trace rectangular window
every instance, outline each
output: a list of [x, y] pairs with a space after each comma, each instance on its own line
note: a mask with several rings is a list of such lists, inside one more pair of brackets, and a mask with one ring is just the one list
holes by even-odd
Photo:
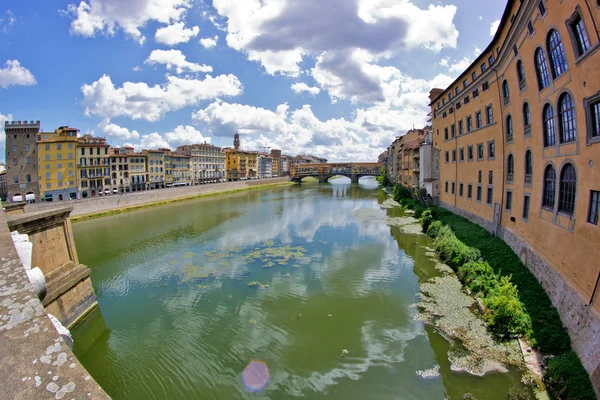
[[511, 191], [507, 191], [506, 194], [505, 210], [510, 211], [512, 208], [512, 193]]
[[477, 111], [476, 114], [476, 128], [478, 129], [482, 127], [482, 118], [481, 111]]
[[495, 145], [494, 141], [490, 141], [489, 143], [488, 141], [488, 159], [494, 159], [495, 157]]
[[473, 98], [475, 99], [479, 97], [479, 90], [477, 89], [475, 89], [472, 93]]
[[68, 149], [72, 149], [73, 147], [73, 143], [69, 143], [68, 145]]
[[18, 184], [19, 183], [18, 178], [18, 176], [14, 176], [13, 180], [15, 184]]
[[489, 85], [487, 81], [483, 83], [482, 85], [482, 89], [485, 93], [489, 88]]
[[484, 158], [484, 153], [483, 144], [479, 144], [477, 145], [478, 153], [478, 160], [483, 160]]
[[488, 176], [488, 183], [489, 185], [493, 185], [493, 172], [494, 171], [490, 170]]
[[50, 155], [48, 154], [45, 155], [45, 160], [48, 161], [50, 161]]
[[547, 10], [544, 4], [544, 1], [542, 0], [538, 3], [538, 8], [541, 16], [544, 16], [546, 14]]
[[68, 153], [68, 159], [73, 159], [73, 153]]
[[28, 144], [26, 144], [26, 149], [24, 150], [29, 151], [30, 149], [30, 145]]
[[81, 148], [81, 155], [84, 156], [85, 154], [85, 148]]
[[529, 210], [530, 204], [530, 199], [529, 195], [525, 195], [524, 198], [523, 211], [522, 218], [526, 220], [528, 219]]
[[580, 14], [576, 13], [569, 22], [571, 37], [572, 37], [575, 50], [577, 57], [578, 57], [586, 53], [591, 47], [591, 45], [589, 37], [583, 21]]
[[473, 160], [473, 146], [469, 146], [468, 149], [468, 160], [471, 161]]
[[489, 187], [488, 186], [487, 191], [486, 204], [490, 205], [492, 204], [493, 192], [493, 188]]
[[491, 55], [490, 57], [489, 55], [488, 62], [490, 66], [495, 62], [495, 59], [493, 55]]
[[454, 148], [452, 151], [452, 161], [453, 163], [456, 162], [456, 151]]
[[50, 180], [51, 178], [51, 174], [50, 173], [46, 173], [46, 180]]
[[472, 118], [473, 117], [469, 116], [467, 118], [467, 132], [473, 131], [472, 130]]
[[464, 160], [464, 148], [460, 148], [459, 153], [459, 159], [462, 163]]
[[446, 128], [448, 127], [444, 128], [444, 139], [447, 140], [448, 138], [448, 128]]
[[448, 163], [449, 163], [449, 153], [447, 150], [445, 153], [445, 162]]
[[30, 157], [26, 157], [26, 165], [30, 165]]
[[477, 188], [477, 195], [476, 200], [477, 202], [481, 202], [482, 198], [482, 187], [479, 185]]
[[464, 99], [464, 103], [467, 104], [469, 104], [470, 100], [469, 96], [466, 96]]
[[57, 160], [61, 160], [62, 158], [62, 154], [61, 153], [57, 153]]
[[453, 123], [451, 126], [451, 136], [453, 139], [456, 135], [456, 127]]
[[466, 88], [468, 84], [467, 80], [465, 80], [467, 79], [463, 80], [463, 88]]
[[467, 191], [467, 197], [468, 199], [472, 199], [472, 184], [468, 184]]
[[46, 144], [45, 146], [45, 150], [48, 151], [50, 150], [50, 144]]
[[529, 21], [527, 25], [529, 34], [532, 35], [534, 31], [533, 25], [531, 21]]
[[463, 197], [463, 193], [464, 193], [463, 191], [464, 187], [463, 183], [460, 183], [459, 186], [459, 196], [462, 197]]
[[62, 168], [62, 164], [60, 163], [58, 163], [57, 166], [58, 169], [61, 169]]
[[600, 210], [600, 191], [590, 191], [590, 202], [589, 206], [587, 222], [592, 223], [590, 224], [598, 225], [598, 222]]
[[493, 113], [492, 106], [488, 106], [487, 108], [486, 106], [486, 121], [487, 125], [489, 125], [493, 123]]
[[50, 164], [46, 164], [46, 169], [50, 169]]
[[481, 184], [482, 182], [482, 172], [480, 169], [478, 172], [478, 183]]
[[461, 108], [461, 104], [459, 101], [456, 105], [456, 108], [457, 110]]
[[453, 95], [451, 91], [448, 95], [449, 101], [451, 101], [453, 97]]
[[460, 91], [459, 87], [456, 87], [455, 90], [455, 94], [458, 95]]
[[448, 187], [449, 185], [447, 180], [445, 183], [445, 193], [448, 193]]
[[455, 194], [455, 182], [452, 182], [452, 189], [451, 193], [454, 194]]
[[477, 76], [477, 75], [476, 71], [473, 71], [472, 74], [472, 80], [475, 80]]
[[483, 63], [481, 66], [481, 71], [482, 73], [486, 71], [487, 68], [486, 63]]
[[61, 150], [62, 147], [60, 143], [58, 143], [57, 146], [57, 150]]
[[461, 119], [459, 122], [459, 135], [462, 135], [464, 132], [463, 126], [463, 122]]

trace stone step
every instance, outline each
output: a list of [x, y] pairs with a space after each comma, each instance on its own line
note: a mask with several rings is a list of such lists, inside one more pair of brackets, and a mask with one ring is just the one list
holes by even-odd
[[80, 264], [76, 264], [72, 261], [70, 261], [49, 273], [45, 276], [47, 285], [47, 289], [46, 296], [42, 302], [44, 306], [48, 305], [82, 281], [90, 276], [90, 270], [86, 265]]

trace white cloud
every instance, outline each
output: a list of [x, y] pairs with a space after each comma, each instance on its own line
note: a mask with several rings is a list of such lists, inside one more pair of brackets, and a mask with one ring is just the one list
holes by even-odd
[[297, 76], [302, 72], [300, 66], [305, 57], [317, 58], [317, 66], [311, 71], [320, 75], [321, 81], [327, 81], [328, 85], [320, 88], [327, 90], [334, 88], [336, 93], [330, 93], [333, 99], [343, 96], [367, 102], [383, 101], [383, 88], [366, 71], [369, 67], [366, 63], [373, 63], [383, 57], [390, 57], [407, 48], [421, 47], [437, 52], [446, 47], [457, 47], [458, 32], [453, 22], [456, 11], [456, 6], [431, 5], [423, 10], [407, 0], [307, 0], [300, 2], [289, 0], [260, 1], [256, 0], [214, 0], [213, 5], [219, 15], [225, 19], [227, 34], [226, 39], [228, 46], [247, 54], [248, 59], [260, 62], [268, 74], [279, 74]]
[[484, 19], [482, 18], [484, 17], [480, 16], [477, 18], [481, 21]]
[[201, 132], [196, 129], [192, 126], [186, 125], [187, 126], [178, 125], [173, 131], [165, 133], [164, 136], [166, 139], [174, 148], [180, 145], [189, 144], [201, 143], [205, 142], [210, 143], [212, 138], [203, 136]]
[[493, 37], [496, 33], [500, 24], [500, 20], [495, 20], [497, 21], [493, 21], [490, 26], [490, 36], [492, 36]]
[[218, 35], [216, 35], [212, 38], [203, 38], [198, 41], [202, 44], [201, 45], [208, 49], [215, 47], [216, 47], [218, 40]]
[[5, 65], [5, 68], [0, 68], [0, 88], [6, 88], [10, 86], [24, 85], [25, 86], [35, 85], [37, 82], [35, 78], [31, 72], [27, 69], [21, 66], [18, 60], [8, 60]]
[[105, 75], [93, 83], [83, 85], [81, 89], [84, 97], [82, 102], [87, 116], [94, 115], [111, 118], [119, 116], [125, 116], [135, 120], [144, 119], [151, 122], [155, 122], [163, 118], [166, 113], [177, 110], [197, 104], [201, 101], [227, 96], [236, 96], [242, 93], [242, 86], [236, 75], [220, 75], [214, 78], [208, 75], [203, 80], [197, 79], [185, 79], [174, 76], [167, 76], [167, 84], [150, 86], [143, 82], [124, 82], [122, 87], [116, 88], [109, 75]]
[[303, 92], [307, 92], [309, 94], [314, 96], [320, 93], [320, 89], [317, 87], [310, 87], [305, 83], [301, 82], [299, 83], [295, 83], [291, 85], [291, 89], [297, 94], [299, 94]]
[[466, 57], [465, 56], [462, 60], [455, 62], [449, 66], [449, 71], [452, 72], [462, 73], [464, 71], [471, 65], [472, 61], [470, 58]]
[[7, 33], [8, 33], [11, 27], [15, 24], [16, 20], [14, 13], [10, 10], [6, 10], [3, 14], [0, 15], [0, 32]]
[[137, 66], [136, 66], [132, 68], [132, 71], [137, 72], [141, 71], [142, 69], [141, 67]]
[[440, 66], [447, 67], [449, 66], [449, 59], [447, 56], [446, 58], [442, 58], [439, 63]]
[[101, 130], [104, 133], [108, 136], [120, 139], [127, 140], [136, 139], [140, 136], [138, 132], [134, 130], [130, 131], [129, 129], [119, 126], [115, 124], [111, 123], [109, 118], [104, 118], [99, 124], [98, 126]]
[[63, 14], [73, 17], [70, 28], [71, 34], [92, 37], [99, 33], [103, 33], [110, 36], [114, 35], [118, 27], [128, 35], [142, 44], [146, 40], [140, 30], [148, 21], [155, 21], [165, 24], [180, 20], [184, 17], [186, 10], [191, 6], [192, 0], [89, 0], [80, 2], [78, 6], [70, 3]]
[[[0, 137], [0, 142], [5, 142], [4, 126], [6, 121], [11, 121], [13, 120], [13, 116], [12, 114], [4, 115], [0, 113], [0, 128], [1, 132]], [[4, 155], [4, 153], [1, 154]]]
[[147, 149], [171, 148], [170, 144], [158, 133], [155, 132], [147, 135], [142, 135], [139, 145], [133, 144], [132, 145], [136, 150]]
[[153, 50], [145, 62], [148, 64], [166, 64], [167, 69], [171, 69], [175, 66], [177, 74], [181, 74], [186, 71], [191, 72], [212, 72], [212, 67], [210, 66], [193, 63], [186, 60], [186, 56], [180, 51], [171, 49], [172, 50]]
[[155, 39], [157, 42], [171, 46], [181, 43], [186, 43], [192, 38], [197, 36], [199, 32], [199, 28], [195, 26], [190, 29], [185, 28], [185, 24], [183, 22], [179, 22], [157, 30], [155, 35]]

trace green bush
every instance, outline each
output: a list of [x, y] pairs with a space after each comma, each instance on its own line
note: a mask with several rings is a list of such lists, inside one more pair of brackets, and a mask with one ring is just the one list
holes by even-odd
[[462, 265], [470, 261], [476, 261], [480, 259], [481, 255], [478, 249], [467, 246], [459, 240], [448, 226], [443, 226], [439, 231], [434, 243], [436, 250], [440, 253], [440, 258], [456, 271]]
[[475, 294], [481, 294], [482, 299], [484, 297], [494, 289], [498, 282], [498, 278], [494, 273], [490, 265], [484, 261], [476, 261], [474, 262], [469, 262], [459, 267], [458, 274], [461, 281]]
[[403, 199], [412, 199], [412, 195], [409, 189], [399, 184], [396, 184], [393, 189], [393, 197], [395, 201], [399, 202]]
[[593, 400], [596, 398], [589, 376], [583, 367], [576, 353], [569, 351], [549, 360], [544, 376], [544, 381], [549, 394], [553, 399], [574, 400]]
[[423, 232], [427, 233], [428, 229], [430, 225], [433, 221], [433, 217], [430, 210], [426, 209], [422, 214], [420, 220], [420, 224], [421, 222]]
[[436, 238], [438, 236], [439, 232], [443, 225], [442, 221], [436, 220], [430, 224], [426, 232], [427, 235], [432, 238]]
[[503, 276], [491, 290], [483, 300], [484, 305], [487, 310], [484, 317], [493, 332], [502, 337], [507, 338], [513, 338], [521, 336], [528, 337], [531, 331], [531, 319], [519, 299], [517, 288], [510, 280], [509, 276]]

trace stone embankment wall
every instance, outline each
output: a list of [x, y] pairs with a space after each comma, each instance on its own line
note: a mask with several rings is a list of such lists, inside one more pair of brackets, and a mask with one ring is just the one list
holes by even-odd
[[3, 371], [0, 375], [1, 398], [12, 399], [58, 399], [62, 398], [109, 399], [108, 395], [102, 390], [78, 361], [61, 337], [50, 320], [31, 283], [19, 258], [7, 225], [7, 216], [0, 213], [0, 359]]
[[122, 208], [194, 196], [248, 188], [255, 186], [287, 182], [291, 181], [288, 176], [277, 178], [231, 182], [159, 189], [122, 194], [118, 194], [75, 200], [67, 200], [60, 202], [42, 202], [27, 205], [25, 210], [27, 213], [37, 211], [55, 209], [55, 208], [67, 206], [73, 209], [71, 216], [76, 216], [101, 212]]
[[[572, 346], [589, 374], [593, 385], [597, 393], [600, 393], [600, 316], [588, 304], [591, 299], [584, 299], [577, 290], [572, 287], [542, 255], [537, 253], [528, 243], [506, 227], [498, 226], [498, 237], [505, 241], [521, 259], [524, 265], [531, 271], [542, 286], [559, 312], [562, 322], [568, 330], [572, 341]], [[491, 232], [493, 223], [466, 211], [441, 202], [441, 206], [454, 213], [461, 216]]]

